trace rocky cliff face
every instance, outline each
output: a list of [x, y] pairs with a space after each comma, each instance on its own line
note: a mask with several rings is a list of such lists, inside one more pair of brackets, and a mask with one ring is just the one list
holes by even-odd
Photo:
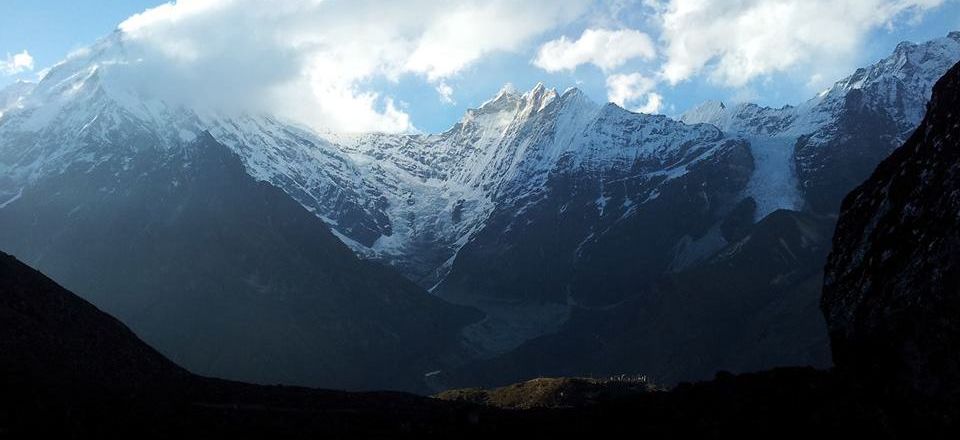
[[891, 384], [928, 396], [955, 398], [960, 390], [960, 302], [960, 64], [952, 68], [937, 84], [924, 121], [907, 142], [880, 165], [869, 179], [845, 198], [834, 240], [834, 247], [826, 267], [822, 307], [828, 323], [835, 363], [839, 367], [882, 383]]

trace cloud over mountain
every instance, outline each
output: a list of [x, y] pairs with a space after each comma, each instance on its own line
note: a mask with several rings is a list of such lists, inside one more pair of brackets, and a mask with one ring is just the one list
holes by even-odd
[[656, 51], [652, 39], [645, 33], [630, 29], [617, 30], [595, 29], [586, 29], [578, 40], [570, 40], [564, 37], [544, 43], [540, 48], [534, 64], [549, 72], [564, 70], [572, 70], [583, 64], [592, 64], [606, 71], [619, 67], [631, 59], [636, 58], [651, 59], [655, 57]]
[[34, 66], [34, 59], [26, 49], [21, 52], [16, 54], [7, 54], [6, 59], [0, 59], [0, 74], [7, 75], [15, 75], [27, 71], [33, 70]]
[[[179, 0], [130, 17], [120, 25], [126, 45], [139, 52], [139, 62], [150, 67], [151, 75], [166, 75], [166, 83], [178, 83], [179, 88], [163, 90], [164, 96], [215, 106], [264, 110], [294, 118], [308, 125], [346, 131], [407, 131], [414, 127], [401, 105], [370, 85], [377, 81], [395, 82], [408, 74], [435, 85], [442, 99], [449, 100], [454, 90], [443, 81], [490, 53], [519, 50], [530, 39], [580, 16], [588, 4], [587, 0], [556, 2], [545, 0], [452, 1], [416, 0], [406, 2], [285, 0], [270, 3], [250, 0]], [[143, 82], [148, 88], [153, 79], [146, 75]]]
[[[761, 82], [791, 74], [812, 89], [831, 84], [855, 63], [867, 40], [885, 28], [920, 23], [912, 20], [944, 4], [946, 0], [775, 0], [763, 1], [623, 0], [615, 2], [592, 0], [414, 0], [398, 2], [371, 0], [280, 0], [272, 2], [249, 0], [178, 0], [135, 14], [120, 24], [117, 36], [127, 51], [101, 72], [141, 93], [190, 106], [271, 114], [329, 132], [405, 132], [418, 130], [412, 114], [427, 113], [446, 125], [478, 96], [477, 71], [501, 68], [505, 81], [561, 83], [554, 86], [579, 85], [595, 99], [607, 99], [630, 109], [649, 112], [680, 108], [690, 91], [677, 85], [693, 82], [695, 94], [746, 94]], [[30, 52], [0, 58], [0, 75], [21, 73], [34, 68]]]
[[[667, 82], [674, 84], [705, 72], [712, 81], [726, 86], [739, 87], [757, 77], [783, 71], [806, 64], [829, 64], [822, 61], [839, 61], [858, 50], [869, 32], [907, 14], [919, 14], [941, 5], [944, 0], [748, 0], [708, 2], [697, 0], [671, 0], [657, 4], [665, 58], [661, 73]], [[847, 63], [840, 63], [845, 70]]]

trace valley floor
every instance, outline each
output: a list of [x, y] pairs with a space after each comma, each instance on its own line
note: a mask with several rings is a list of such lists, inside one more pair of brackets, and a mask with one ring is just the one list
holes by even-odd
[[713, 381], [681, 385], [671, 391], [641, 390], [631, 393], [608, 394], [600, 400], [567, 401], [565, 406], [516, 410], [500, 409], [459, 398], [449, 401], [398, 393], [350, 393], [299, 388], [258, 386], [196, 377], [178, 387], [151, 390], [132, 396], [105, 395], [70, 386], [39, 391], [24, 384], [1, 383], [4, 393], [0, 401], [0, 436], [7, 438], [36, 438], [51, 435], [79, 438], [125, 435], [138, 438], [166, 438], [185, 435], [194, 438], [255, 437], [284, 438], [454, 438], [484, 438], [509, 434], [512, 438], [595, 438], [599, 434], [718, 437], [763, 435], [789, 438], [805, 435], [819, 435], [887, 438], [915, 435], [925, 438], [946, 436], [956, 428], [957, 410], [915, 401], [888, 399], [868, 388], [859, 387], [836, 373], [804, 368], [790, 368], [737, 376], [720, 373]]

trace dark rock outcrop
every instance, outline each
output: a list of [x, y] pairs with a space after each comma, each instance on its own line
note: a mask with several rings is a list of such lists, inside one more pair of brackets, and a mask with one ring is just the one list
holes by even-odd
[[960, 246], [960, 64], [952, 68], [937, 84], [924, 121], [909, 140], [880, 165], [869, 179], [845, 198], [826, 271], [822, 304], [831, 336], [833, 356], [837, 367], [875, 385], [892, 386], [893, 391], [915, 393], [926, 397], [956, 399], [960, 390]]

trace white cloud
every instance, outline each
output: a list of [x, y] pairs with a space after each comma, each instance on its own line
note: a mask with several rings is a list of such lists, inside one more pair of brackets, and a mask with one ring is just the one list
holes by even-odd
[[940, 5], [945, 0], [744, 0], [734, 1], [671, 0], [654, 5], [659, 11], [667, 61], [662, 69], [662, 76], [673, 85], [705, 71], [713, 82], [734, 87], [742, 86], [754, 78], [795, 68], [800, 65], [835, 65], [846, 70], [852, 54], [860, 47], [869, 32], [907, 14], [918, 14]]
[[444, 81], [491, 53], [524, 50], [537, 35], [578, 18], [588, 5], [589, 0], [575, 0], [558, 3], [551, 0], [412, 0], [403, 2], [307, 0], [178, 0], [131, 17], [120, 25], [128, 51], [138, 51], [144, 69], [126, 79], [142, 83], [153, 92], [212, 106], [269, 111], [313, 126], [345, 131], [404, 131], [413, 129], [408, 115], [374, 87], [375, 83], [421, 78], [437, 89], [443, 99], [452, 97], [452, 90]]
[[662, 107], [663, 103], [663, 99], [661, 95], [657, 93], [649, 93], [647, 96], [647, 100], [645, 104], [634, 110], [641, 113], [654, 114], [659, 113]]
[[656, 85], [656, 81], [639, 73], [633, 73], [631, 74], [618, 74], [610, 75], [606, 80], [608, 100], [621, 106], [625, 106], [630, 102], [642, 97]]
[[453, 98], [454, 89], [445, 82], [440, 82], [435, 89], [440, 96], [441, 101], [447, 104], [455, 105], [455, 101]]
[[34, 60], [27, 50], [23, 50], [22, 52], [12, 55], [8, 53], [6, 59], [0, 59], [0, 73], [7, 75], [15, 75], [26, 71], [30, 71], [34, 69]]
[[650, 78], [639, 73], [632, 73], [630, 74], [614, 74], [607, 77], [606, 82], [608, 98], [609, 101], [626, 108], [633, 105], [639, 100], [646, 98], [646, 102], [641, 106], [634, 110], [644, 113], [655, 113], [659, 111], [662, 106], [662, 96], [652, 91], [657, 83], [655, 79]]
[[[431, 21], [416, 42], [415, 50], [408, 58], [405, 68], [411, 71], [426, 74], [430, 80], [437, 80], [459, 72], [463, 67], [488, 53], [495, 51], [514, 51], [531, 38], [553, 28], [559, 23], [565, 23], [578, 17], [589, 1], [577, 0], [561, 2], [537, 0], [500, 1], [463, 1], [459, 2], [439, 1], [433, 7], [449, 9]], [[457, 7], [450, 8], [448, 5], [457, 3]]]
[[565, 37], [550, 41], [541, 46], [534, 61], [535, 65], [549, 72], [555, 72], [563, 70], [575, 70], [578, 66], [589, 63], [593, 64], [605, 71], [609, 71], [621, 66], [630, 60], [636, 58], [651, 59], [656, 56], [656, 51], [653, 41], [647, 34], [631, 29], [614, 30], [598, 29], [586, 29], [576, 41], [569, 40]]

